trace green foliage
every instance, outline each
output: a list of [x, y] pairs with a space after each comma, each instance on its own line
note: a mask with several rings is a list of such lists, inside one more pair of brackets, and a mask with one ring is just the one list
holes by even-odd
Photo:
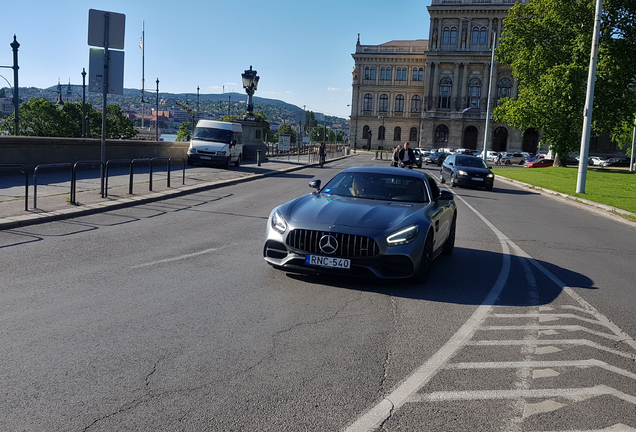
[[[494, 111], [494, 118], [522, 130], [532, 126], [542, 130], [545, 141], [552, 143], [557, 154], [562, 155], [578, 150], [581, 135], [594, 21], [595, 0], [530, 0], [527, 4], [517, 3], [509, 10], [500, 44], [496, 52], [497, 61], [512, 66], [514, 76], [519, 82], [519, 94], [517, 100], [505, 99]], [[636, 79], [636, 66], [625, 53], [636, 54], [636, 33], [634, 29], [634, 14], [636, 10], [636, 2], [624, 0], [606, 0], [600, 43], [593, 113], [594, 131], [610, 133], [636, 112], [636, 99], [630, 81]]]
[[177, 142], [181, 142], [188, 141], [188, 137], [190, 136], [192, 129], [192, 123], [190, 122], [182, 122], [179, 128], [176, 139]]
[[273, 142], [278, 142], [278, 135], [283, 134], [287, 134], [291, 136], [290, 138], [290, 142], [292, 143], [296, 143], [296, 137], [297, 133], [295, 129], [291, 125], [287, 124], [284, 124], [279, 127], [278, 132], [274, 137], [275, 141]]
[[[20, 134], [27, 136], [58, 137], [71, 137], [78, 138], [82, 136], [82, 104], [78, 102], [67, 102], [60, 109], [51, 102], [43, 98], [33, 98], [21, 105], [19, 110], [20, 120]], [[118, 105], [109, 105], [107, 109], [106, 130], [106, 137], [110, 139], [132, 139], [137, 133], [131, 121], [124, 116]], [[95, 110], [87, 103], [86, 108], [87, 124], [90, 131], [86, 134], [90, 137], [101, 137], [102, 113]], [[13, 114], [1, 126], [3, 132], [13, 133]]]
[[335, 143], [336, 137], [335, 132], [327, 127], [325, 135], [325, 126], [319, 126], [313, 128], [310, 133], [310, 138], [312, 142], [316, 142]]

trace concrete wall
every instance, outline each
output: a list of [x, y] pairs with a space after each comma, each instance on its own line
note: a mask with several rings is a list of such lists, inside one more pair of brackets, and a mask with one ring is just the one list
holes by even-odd
[[[95, 160], [101, 160], [101, 139], [64, 138], [0, 136], [0, 164], [21, 164], [26, 166], [31, 172], [37, 165], [59, 163], [74, 163], [78, 161]], [[186, 152], [190, 143], [184, 142], [174, 142], [131, 140], [106, 140], [106, 160], [117, 159], [125, 159], [161, 157], [180, 157], [187, 158]]]

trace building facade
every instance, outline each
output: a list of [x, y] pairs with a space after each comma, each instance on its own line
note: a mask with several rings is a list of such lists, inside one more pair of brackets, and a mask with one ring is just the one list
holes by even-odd
[[[430, 17], [430, 31], [428, 40], [393, 41], [378, 45], [361, 45], [359, 35], [354, 59], [351, 123], [350, 133], [356, 146], [389, 149], [403, 142], [426, 149], [441, 148], [461, 148], [483, 150], [484, 144], [489, 92], [492, 110], [502, 97], [517, 97], [518, 86], [508, 66], [495, 64], [490, 92], [491, 45], [501, 33], [503, 19], [516, 0], [433, 0], [428, 9]], [[487, 150], [536, 152], [539, 142], [539, 133], [533, 129], [521, 131], [504, 124], [493, 121], [491, 116], [487, 141]]]

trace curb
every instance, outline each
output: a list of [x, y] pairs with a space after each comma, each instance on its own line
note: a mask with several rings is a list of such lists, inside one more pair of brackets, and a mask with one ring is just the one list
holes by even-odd
[[[318, 166], [318, 163], [290, 167], [279, 170], [273, 170], [258, 174], [250, 175], [233, 179], [213, 181], [196, 185], [184, 186], [178, 189], [151, 193], [143, 196], [135, 196], [114, 201], [89, 204], [62, 209], [48, 212], [9, 217], [0, 219], [0, 230], [10, 229], [82, 216], [94, 214], [111, 210], [115, 210], [136, 205], [145, 204], [205, 191], [216, 188], [263, 178], [277, 174], [296, 171], [309, 167]], [[342, 156], [337, 158], [329, 159], [328, 163], [346, 158], [351, 156]]]
[[497, 175], [497, 179], [506, 181], [520, 188], [525, 189], [532, 190], [544, 195], [568, 204], [594, 213], [636, 228], [636, 213], [631, 212], [571, 195], [554, 191]]

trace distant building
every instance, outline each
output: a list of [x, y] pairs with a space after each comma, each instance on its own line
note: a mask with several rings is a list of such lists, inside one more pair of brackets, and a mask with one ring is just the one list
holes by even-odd
[[0, 110], [3, 114], [7, 115], [13, 113], [14, 113], [14, 109], [13, 100], [12, 98], [0, 98]]

